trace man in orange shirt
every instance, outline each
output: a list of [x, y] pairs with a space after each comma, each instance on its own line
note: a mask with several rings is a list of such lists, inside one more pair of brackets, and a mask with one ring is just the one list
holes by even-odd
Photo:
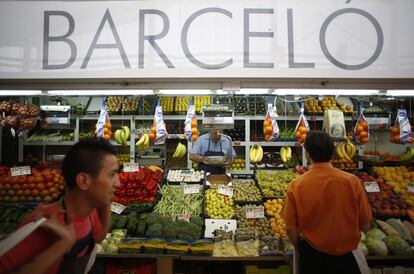
[[360, 240], [360, 230], [365, 231], [369, 229], [371, 220], [371, 209], [365, 192], [360, 181], [356, 176], [333, 167], [329, 162], [334, 152], [334, 144], [332, 139], [327, 133], [320, 131], [309, 131], [304, 144], [311, 166], [309, 171], [295, 179], [289, 184], [287, 197], [283, 215], [286, 223], [288, 235], [299, 254], [299, 274], [313, 273], [325, 274], [357, 274], [361, 273], [352, 251], [356, 249]]

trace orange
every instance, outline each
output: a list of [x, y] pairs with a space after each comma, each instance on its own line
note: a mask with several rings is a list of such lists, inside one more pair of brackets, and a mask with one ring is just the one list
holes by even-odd
[[198, 135], [192, 135], [192, 140], [193, 142], [197, 141], [198, 137]]
[[105, 127], [103, 132], [105, 133], [103, 134], [109, 134], [110, 130], [109, 129]]
[[306, 127], [304, 126], [299, 126], [298, 131], [302, 134], [306, 133], [307, 131]]
[[154, 125], [151, 130], [151, 131], [155, 136], [156, 134], [156, 128]]
[[273, 134], [273, 130], [272, 126], [266, 126], [264, 129], [264, 133], [265, 135], [269, 135]]
[[297, 131], [295, 135], [297, 139], [301, 138], [302, 135], [300, 131]]
[[155, 135], [153, 132], [149, 134], [150, 141], [151, 139], [154, 143], [156, 137], [156, 133]]
[[368, 137], [363, 137], [365, 138], [360, 138], [360, 143], [364, 144], [368, 142]]
[[110, 141], [111, 137], [111, 135], [109, 134], [104, 134], [103, 137], [104, 140], [109, 141]]
[[112, 127], [112, 126], [110, 122], [106, 122], [105, 125], [106, 128], [111, 129]]
[[362, 138], [368, 137], [368, 133], [366, 131], [362, 131], [362, 133], [361, 131], [359, 135], [361, 139]]
[[49, 191], [45, 189], [46, 190], [42, 190], [40, 193], [40, 196], [43, 197], [45, 197], [49, 195], [51, 193]]
[[196, 128], [191, 128], [191, 131], [192, 135], [198, 135], [198, 129]]
[[197, 127], [197, 120], [196, 119], [192, 119], [191, 126], [192, 128]]
[[266, 127], [273, 125], [271, 123], [271, 121], [267, 120], [266, 120], [263, 122], [263, 126]]
[[391, 130], [392, 133], [395, 134], [399, 134], [400, 132], [399, 128], [397, 127], [392, 127]]
[[362, 121], [361, 123], [360, 121], [360, 124], [366, 132], [368, 129], [368, 124], [366, 122]]
[[364, 131], [364, 129], [362, 125], [360, 124], [356, 127], [356, 131], [359, 133], [362, 133], [360, 132]]

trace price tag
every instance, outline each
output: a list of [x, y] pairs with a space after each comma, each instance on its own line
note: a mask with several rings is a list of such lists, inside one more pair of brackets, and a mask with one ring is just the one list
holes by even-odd
[[254, 207], [247, 209], [246, 214], [246, 218], [249, 219], [263, 218], [265, 217], [264, 212], [264, 208], [262, 207]]
[[18, 167], [12, 167], [11, 170], [11, 175], [14, 176], [30, 175], [31, 174], [31, 170], [30, 166], [20, 166]]
[[409, 182], [407, 185], [407, 192], [414, 193], [414, 182]]
[[121, 204], [116, 202], [112, 202], [111, 205], [111, 211], [115, 213], [120, 214], [125, 210], [126, 206], [125, 206]]
[[183, 215], [179, 215], [177, 219], [183, 221], [190, 222], [190, 215], [188, 214], [181, 214]]
[[368, 181], [370, 182], [364, 182], [364, 184], [365, 188], [368, 193], [379, 192], [380, 192], [380, 189], [377, 183], [373, 181]]
[[220, 185], [218, 187], [218, 193], [223, 195], [230, 196], [230, 197], [233, 196], [233, 188], [231, 187]]
[[124, 163], [124, 166], [123, 171], [126, 172], [138, 172], [139, 170], [139, 164], [137, 163]]
[[189, 184], [185, 185], [183, 191], [184, 189], [184, 194], [196, 194], [200, 192], [200, 186], [197, 184], [192, 184], [188, 185]]

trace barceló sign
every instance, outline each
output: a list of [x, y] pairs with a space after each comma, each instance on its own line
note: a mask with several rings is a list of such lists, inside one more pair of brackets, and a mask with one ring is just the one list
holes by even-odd
[[153, 1], [92, 1], [67, 3], [55, 1], [0, 1], [0, 78], [75, 78], [132, 77], [139, 78], [182, 77], [286, 77], [385, 78], [414, 78], [413, 64], [406, 64], [414, 59], [413, 36], [411, 30], [414, 20], [410, 13], [414, 8], [414, 2], [409, 0], [386, 1], [380, 6], [376, 0], [355, 1], [335, 0], [301, 1], [297, 0], [249, 1], [208, 1], [194, 0], [170, 1], [157, 0]]

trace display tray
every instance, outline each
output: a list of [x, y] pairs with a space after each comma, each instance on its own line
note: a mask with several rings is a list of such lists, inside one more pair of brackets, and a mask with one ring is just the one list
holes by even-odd
[[[252, 201], [242, 200], [238, 200], [234, 199], [235, 204], [241, 205], [245, 205], [250, 204], [259, 205], [263, 204], [263, 194], [254, 175], [252, 174], [245, 174], [237, 175], [231, 176], [235, 179], [234, 180], [240, 179], [238, 180], [245, 180], [250, 179], [248, 180], [253, 180], [255, 185], [259, 191], [261, 198], [260, 200], [255, 200], [257, 201], [251, 200]], [[234, 191], [235, 191], [234, 184], [236, 182], [232, 182], [233, 184]], [[242, 184], [244, 183], [239, 183]]]
[[171, 171], [181, 170], [189, 173], [191, 172], [195, 172], [195, 170], [189, 169], [177, 169], [171, 168], [173, 169], [168, 169], [168, 172], [165, 172], [165, 182], [169, 183], [170, 184], [183, 184], [181, 183], [188, 184], [197, 184], [204, 185], [205, 175], [204, 173], [203, 178], [198, 181], [181, 181], [169, 180], [168, 177], [168, 173]]

